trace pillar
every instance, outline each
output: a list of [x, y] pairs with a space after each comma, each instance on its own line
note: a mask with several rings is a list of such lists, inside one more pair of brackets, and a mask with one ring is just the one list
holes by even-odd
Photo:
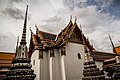
[[50, 80], [53, 80], [53, 69], [52, 71], [53, 67], [53, 61], [54, 53], [54, 49], [50, 49], [52, 50], [49, 50], [50, 57], [49, 64], [49, 70], [50, 74], [49, 72], [50, 76]]
[[66, 80], [65, 70], [64, 59], [65, 55], [66, 55], [65, 51], [65, 47], [62, 47], [61, 50], [61, 70], [62, 76], [62, 80]]

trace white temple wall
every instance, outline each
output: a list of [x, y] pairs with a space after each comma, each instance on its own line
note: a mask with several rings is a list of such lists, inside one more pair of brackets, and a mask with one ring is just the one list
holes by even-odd
[[53, 57], [53, 68], [52, 66], [53, 74], [53, 80], [61, 80], [61, 70], [60, 66], [61, 68], [60, 63], [60, 58], [61, 56], [58, 49], [54, 49], [54, 53], [55, 57]]
[[49, 80], [50, 76], [49, 75], [49, 58], [50, 58], [48, 54], [48, 51], [43, 51], [43, 59], [41, 59], [41, 67], [40, 71], [41, 75], [38, 75], [42, 78], [40, 79], [38, 80]]
[[[84, 46], [81, 44], [74, 43], [68, 42], [70, 43], [66, 44], [65, 48], [66, 52], [66, 56], [64, 56], [64, 62], [65, 70], [64, 72], [63, 70], [63, 66], [61, 62], [62, 60], [61, 54], [61, 50], [60, 49], [58, 50], [59, 49], [54, 49], [54, 53], [55, 57], [52, 57], [52, 80], [81, 80], [81, 79], [83, 76], [83, 70], [84, 64], [83, 66], [84, 60]], [[32, 70], [33, 68], [35, 75], [36, 73], [36, 77], [35, 80], [50, 80], [50, 53], [49, 55], [48, 51], [43, 51], [43, 59], [39, 59], [39, 50], [35, 50], [31, 57]], [[95, 63], [100, 70], [102, 69], [102, 66], [103, 62], [97, 61], [95, 61]], [[78, 59], [78, 52], [81, 56], [81, 59]], [[65, 72], [65, 78], [64, 76], [63, 72], [64, 73]]]
[[39, 65], [40, 61], [38, 57], [39, 57], [39, 53], [38, 55], [39, 51], [40, 50], [35, 50], [32, 54], [31, 59], [32, 69], [34, 70], [34, 74], [36, 74], [36, 78], [33, 80], [40, 80], [40, 76], [37, 75], [41, 73], [39, 72], [40, 70], [39, 66], [40, 68], [40, 63]]
[[[82, 72], [83, 74], [83, 70], [84, 64], [83, 66], [84, 60], [84, 46], [81, 44], [73, 43], [69, 42], [66, 46], [66, 50], [65, 63], [65, 68], [66, 76], [66, 80], [81, 80], [82, 76], [83, 78]], [[81, 57], [81, 59], [78, 59], [78, 53], [80, 53]]]
[[[48, 61], [49, 57], [47, 51], [43, 51], [43, 59], [39, 59], [39, 50], [35, 50], [32, 55], [31, 58], [32, 70], [33, 68], [35, 75], [36, 73], [36, 77], [35, 80], [49, 80], [49, 59]], [[35, 62], [35, 63], [34, 64], [34, 62]]]

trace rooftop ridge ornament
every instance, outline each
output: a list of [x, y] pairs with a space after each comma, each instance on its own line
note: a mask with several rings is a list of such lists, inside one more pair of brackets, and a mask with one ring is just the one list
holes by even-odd
[[33, 35], [33, 32], [30, 26], [30, 31]]
[[39, 30], [36, 23], [35, 25], [36, 29], [36, 33], [38, 36], [38, 32]]
[[70, 15], [70, 19], [72, 22], [72, 15]]
[[77, 19], [76, 15], [75, 18], [75, 24], [77, 20]]
[[26, 43], [26, 31], [27, 23], [27, 19], [28, 9], [28, 5], [27, 5], [25, 17], [23, 29], [22, 38], [20, 44], [22, 44], [26, 45], [27, 41]]

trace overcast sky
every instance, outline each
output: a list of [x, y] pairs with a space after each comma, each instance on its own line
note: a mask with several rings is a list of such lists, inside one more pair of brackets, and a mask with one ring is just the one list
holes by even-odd
[[119, 39], [120, 41], [120, 0], [0, 0], [0, 51], [9, 52], [14, 52], [17, 40], [17, 36], [21, 36], [23, 26], [23, 22], [25, 13], [26, 6], [28, 3], [29, 7], [29, 17], [27, 29], [27, 43], [29, 46], [30, 34], [29, 27], [30, 29], [30, 26], [35, 34], [35, 29], [34, 25], [37, 24], [39, 29], [41, 30], [50, 32], [58, 34], [68, 23], [71, 15], [74, 17], [72, 19], [74, 23], [74, 18], [76, 15], [78, 25], [82, 25], [83, 31], [86, 37], [89, 37], [90, 42], [92, 43], [97, 50], [112, 52], [112, 47], [110, 41], [108, 37], [108, 34], [110, 34], [115, 45], [115, 46], [119, 46], [120, 44]]

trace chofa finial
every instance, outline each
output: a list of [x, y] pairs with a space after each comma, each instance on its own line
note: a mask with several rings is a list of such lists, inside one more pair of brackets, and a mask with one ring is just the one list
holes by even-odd
[[70, 20], [72, 20], [72, 15], [70, 15]]
[[77, 17], [75, 15], [75, 23], [77, 21]]
[[31, 27], [30, 28], [31, 33], [33, 33]]

